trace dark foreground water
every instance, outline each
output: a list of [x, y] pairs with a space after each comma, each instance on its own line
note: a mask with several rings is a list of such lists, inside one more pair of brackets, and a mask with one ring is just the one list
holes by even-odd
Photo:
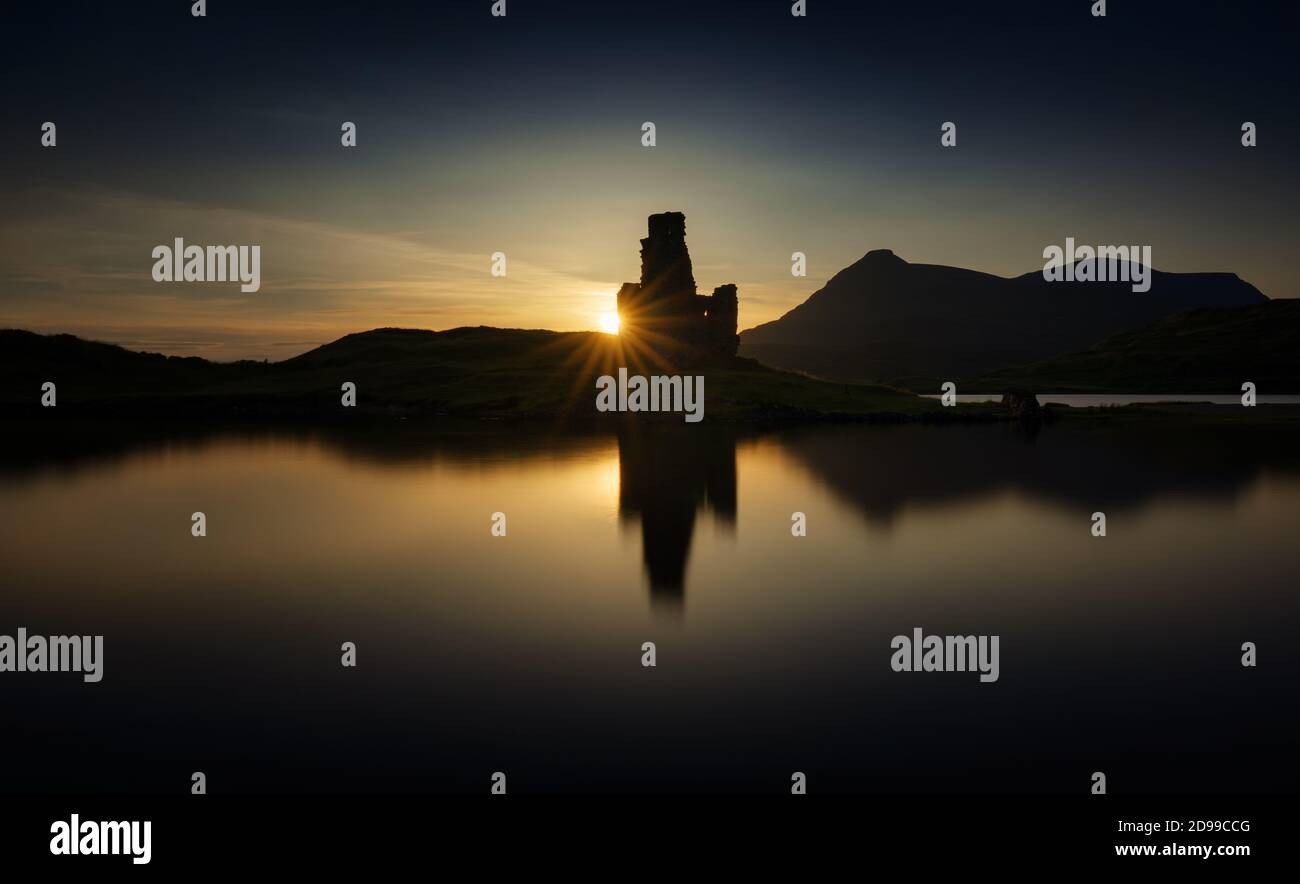
[[[40, 436], [12, 427], [0, 482], [0, 633], [103, 633], [106, 675], [98, 685], [71, 674], [0, 673], [0, 791], [188, 792], [191, 771], [205, 771], [211, 792], [487, 791], [493, 771], [506, 771], [511, 793], [611, 791], [786, 792], [795, 770], [818, 792], [1086, 793], [1093, 770], [1107, 772], [1111, 793], [1295, 792], [1300, 551], [1300, 437], [1296, 432], [1174, 423], [1091, 429], [1066, 422], [1031, 437], [1006, 427], [829, 427], [741, 437], [686, 429], [634, 435], [555, 436], [517, 428], [449, 432], [401, 425], [310, 433], [266, 431], [181, 437], [90, 427]], [[889, 640], [918, 626], [927, 632], [1000, 635], [1000, 680], [983, 685], [974, 673], [893, 673]], [[1241, 642], [1258, 643], [1258, 668], [1240, 666]], [[207, 513], [208, 537], [192, 538], [190, 514]], [[342, 642], [356, 642], [358, 667], [340, 666]], [[1092, 512], [1107, 513], [1108, 537], [1091, 536]], [[656, 642], [658, 667], [642, 668], [642, 642]], [[791, 536], [792, 512], [806, 513], [808, 536]], [[506, 513], [507, 537], [490, 535], [492, 513]]]

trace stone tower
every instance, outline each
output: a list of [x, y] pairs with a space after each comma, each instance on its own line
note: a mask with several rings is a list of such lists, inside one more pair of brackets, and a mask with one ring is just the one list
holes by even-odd
[[660, 353], [691, 357], [722, 355], [734, 356], [738, 347], [737, 324], [738, 297], [735, 284], [719, 286], [712, 295], [702, 296], [698, 294], [685, 238], [685, 215], [677, 211], [648, 216], [648, 236], [641, 240], [641, 277], [639, 283], [624, 283], [618, 294], [621, 335], [639, 339], [649, 348]]

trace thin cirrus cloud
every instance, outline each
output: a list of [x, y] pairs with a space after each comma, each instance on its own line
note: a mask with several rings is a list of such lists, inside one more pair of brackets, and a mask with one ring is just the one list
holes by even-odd
[[[422, 242], [418, 233], [380, 233], [250, 211], [149, 198], [126, 192], [40, 193], [41, 210], [5, 222], [0, 229], [7, 246], [0, 260], [0, 282], [5, 292], [0, 325], [49, 332], [70, 332], [146, 350], [218, 358], [283, 358], [351, 332], [388, 325], [434, 328], [484, 324], [513, 327], [594, 328], [602, 310], [612, 309], [617, 284], [583, 277], [507, 256], [507, 276], [495, 277], [490, 274], [490, 255], [453, 252]], [[237, 283], [159, 283], [152, 280], [152, 249], [180, 237], [194, 245], [260, 245], [262, 287], [257, 293], [243, 293]]]

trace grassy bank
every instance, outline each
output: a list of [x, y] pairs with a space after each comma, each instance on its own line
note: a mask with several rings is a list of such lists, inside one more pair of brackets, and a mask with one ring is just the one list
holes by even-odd
[[[443, 331], [383, 329], [350, 335], [283, 362], [222, 363], [141, 353], [69, 336], [44, 336], [15, 331], [0, 332], [0, 399], [12, 410], [37, 411], [43, 382], [56, 383], [59, 409], [83, 413], [241, 417], [453, 416], [504, 419], [597, 420], [595, 408], [596, 379], [626, 365], [633, 374], [687, 374], [704, 376], [705, 420], [751, 422], [824, 419], [911, 420], [992, 419], [999, 409], [986, 405], [944, 410], [937, 401], [888, 387], [827, 382], [770, 368], [750, 359], [723, 359], [681, 367], [627, 350], [621, 338], [597, 333], [564, 333], [479, 327]], [[346, 381], [357, 385], [357, 407], [343, 409], [341, 388]], [[681, 420], [678, 415], [653, 415], [660, 419]]]

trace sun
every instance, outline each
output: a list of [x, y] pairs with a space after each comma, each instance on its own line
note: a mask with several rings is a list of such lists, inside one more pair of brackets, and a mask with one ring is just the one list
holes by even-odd
[[618, 334], [619, 330], [619, 317], [617, 312], [603, 312], [598, 316], [599, 330], [605, 333], [613, 335]]

